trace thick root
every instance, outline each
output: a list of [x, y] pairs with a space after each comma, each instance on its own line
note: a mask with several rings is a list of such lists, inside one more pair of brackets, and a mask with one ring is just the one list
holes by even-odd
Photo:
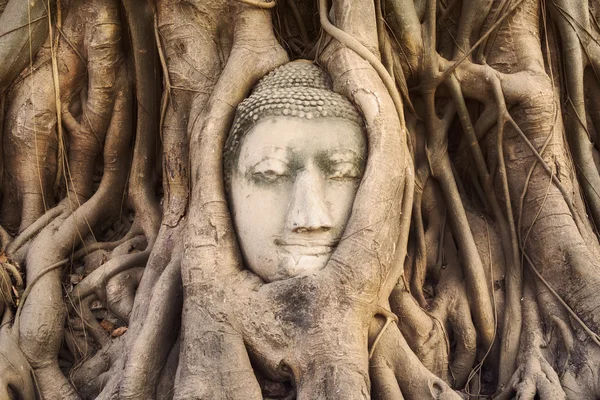
[[566, 395], [561, 385], [561, 381], [557, 373], [547, 359], [542, 348], [547, 346], [540, 328], [541, 324], [538, 307], [531, 289], [526, 287], [524, 298], [524, 324], [518, 368], [502, 393], [494, 398], [499, 400], [512, 398], [514, 394], [518, 399], [531, 400], [535, 398], [548, 399], [566, 399]]
[[370, 362], [371, 377], [374, 381], [373, 388], [381, 388], [382, 392], [374, 392], [374, 396], [381, 399], [390, 400], [398, 398], [389, 396], [400, 393], [408, 400], [426, 399], [447, 400], [453, 399], [457, 400], [462, 398], [459, 394], [453, 391], [444, 380], [436, 376], [426, 368], [423, 365], [409, 347], [406, 341], [396, 326], [391, 325], [384, 332]]

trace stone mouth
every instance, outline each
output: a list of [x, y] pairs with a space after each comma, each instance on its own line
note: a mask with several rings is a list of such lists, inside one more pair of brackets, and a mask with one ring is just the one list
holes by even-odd
[[318, 256], [331, 253], [336, 247], [339, 241], [331, 240], [318, 240], [288, 239], [276, 239], [275, 244], [287, 253], [298, 255]]

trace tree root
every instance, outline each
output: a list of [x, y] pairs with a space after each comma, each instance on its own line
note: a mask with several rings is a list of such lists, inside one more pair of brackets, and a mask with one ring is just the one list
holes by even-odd
[[66, 211], [66, 203], [61, 203], [51, 209], [33, 223], [31, 224], [14, 239], [6, 249], [6, 254], [11, 257], [15, 257], [18, 250], [23, 246], [56, 218], [57, 218]]
[[[296, 385], [288, 397], [344, 399], [458, 399], [464, 385], [490, 393], [497, 377], [502, 390], [496, 398], [598, 398], [599, 319], [595, 290], [598, 283], [600, 248], [591, 222], [598, 222], [600, 196], [592, 184], [599, 176], [594, 160], [600, 114], [596, 98], [600, 66], [598, 4], [553, 0], [548, 13], [540, 0], [447, 0], [320, 0], [321, 40], [310, 49], [317, 21], [313, 0], [288, 0], [287, 11], [268, 0], [158, 2], [123, 0], [131, 41], [137, 100], [137, 133], [131, 161], [127, 118], [133, 102], [118, 100], [126, 89], [111, 86], [112, 67], [98, 75], [83, 57], [58, 9], [56, 35], [24, 76], [13, 90], [29, 100], [28, 90], [49, 78], [42, 110], [60, 109], [42, 132], [27, 124], [22, 143], [53, 138], [54, 117], [63, 119], [70, 141], [59, 140], [60, 152], [68, 151], [63, 187], [48, 188], [50, 180], [38, 173], [39, 155], [27, 159], [15, 180], [11, 175], [25, 148], [4, 167], [1, 244], [7, 255], [27, 268], [27, 286], [11, 328], [13, 306], [1, 299], [0, 369], [14, 358], [23, 369], [0, 377], [0, 396], [87, 398], [261, 399], [265, 381], [281, 388]], [[354, 102], [365, 116], [369, 148], [368, 164], [345, 235], [326, 268], [312, 275], [267, 285], [243, 267], [224, 193], [221, 151], [236, 108], [258, 78], [288, 59], [280, 43], [287, 40], [293, 54], [312, 54], [330, 73], [336, 90]], [[76, 270], [69, 278], [76, 283], [82, 267], [73, 261], [95, 250], [102, 250], [86, 260], [86, 276], [69, 294], [78, 316], [64, 328], [61, 274], [70, 257]], [[105, 220], [118, 214], [126, 196], [136, 217], [130, 230], [96, 240]], [[566, 75], [565, 107], [556, 102], [559, 80], [552, 75], [561, 55], [574, 60]], [[111, 339], [97, 321], [98, 315], [116, 316], [128, 324], [126, 335]], [[156, 196], [156, 144], [161, 131], [164, 198], [161, 211]], [[56, 360], [65, 331], [64, 361], [82, 362], [70, 372], [77, 394], [62, 375]], [[105, 146], [103, 179], [94, 194], [96, 155]], [[531, 291], [535, 277], [520, 270], [526, 260], [548, 288], [538, 285], [537, 302]], [[0, 22], [0, 55], [7, 37], [23, 40], [23, 29], [5, 33]], [[165, 94], [159, 111], [158, 58], [163, 66]], [[573, 158], [563, 138], [560, 110], [565, 111]], [[11, 276], [0, 267], [1, 291], [10, 292]], [[69, 67], [72, 88], [59, 72], [57, 60]], [[147, 241], [144, 251], [130, 254], [129, 244]], [[111, 51], [97, 62], [120, 64]], [[38, 40], [40, 21], [34, 19], [32, 39]], [[0, 95], [4, 89], [5, 67], [0, 66]], [[36, 393], [33, 371], [40, 377], [41, 393]], [[400, 317], [397, 326], [386, 310], [390, 308]], [[103, 133], [115, 109], [105, 145]], [[99, 300], [108, 310], [90, 309]], [[550, 29], [540, 17], [552, 16]], [[404, 121], [403, 107], [414, 114]], [[88, 90], [76, 86], [89, 79]], [[585, 98], [583, 88], [593, 78]]]
[[124, 335], [110, 341], [108, 345], [104, 347], [94, 354], [91, 358], [84, 360], [72, 369], [70, 375], [70, 380], [84, 398], [89, 399], [97, 398], [98, 395], [108, 383], [111, 376], [110, 372], [110, 366], [116, 362], [126, 349]]
[[[111, 278], [120, 273], [145, 264], [150, 254], [150, 249], [144, 251], [120, 256], [111, 259], [95, 270], [81, 281], [74, 289], [70, 296], [75, 299], [84, 299], [98, 291], [105, 288], [107, 283]], [[100, 294], [100, 298], [106, 298], [104, 294]]]
[[374, 389], [382, 389], [374, 392], [374, 397], [379, 399], [392, 400], [404, 397], [397, 397], [399, 392], [407, 399], [461, 399], [462, 397], [451, 389], [445, 382], [426, 369], [408, 346], [408, 344], [396, 326], [392, 325], [384, 333], [380, 343], [374, 354], [370, 364], [371, 375]]
[[[103, 372], [105, 379], [101, 387], [95, 386], [96, 392], [91, 388], [86, 389], [89, 393], [93, 393], [93, 398], [104, 399], [112, 399], [117, 396], [124, 376], [123, 372], [131, 350], [134, 346], [138, 336], [144, 332], [144, 328], [149, 311], [154, 289], [171, 260], [172, 250], [181, 240], [181, 232], [185, 224], [181, 223], [174, 228], [164, 225], [162, 226], [153, 247], [135, 296], [133, 308], [130, 314], [128, 330], [123, 336], [119, 337], [120, 348], [116, 351]], [[109, 347], [114, 348], [114, 340]], [[105, 352], [103, 348], [99, 353]]]
[[17, 398], [27, 400], [34, 400], [38, 398], [38, 392], [36, 386], [35, 377], [32, 369], [24, 354], [21, 352], [16, 335], [12, 332], [9, 326], [3, 318], [0, 330], [0, 371], [3, 371], [0, 375], [0, 398], [5, 399]]
[[[125, 399], [142, 399], [153, 398], [156, 386], [151, 383], [157, 381], [161, 371], [169, 356], [169, 352], [179, 330], [173, 328], [179, 324], [177, 310], [181, 309], [182, 303], [182, 294], [180, 265], [183, 249], [181, 244], [174, 249], [174, 256], [165, 270], [155, 288], [150, 303], [150, 307], [143, 330], [137, 338], [130, 352], [125, 369], [119, 397]], [[157, 349], [151, 354], [147, 353], [147, 348]]]
[[[26, 260], [28, 281], [32, 281], [43, 272], [46, 265], [52, 264], [52, 260], [62, 260], [78, 239], [106, 217], [119, 214], [121, 203], [121, 195], [125, 182], [124, 170], [127, 157], [130, 131], [128, 121], [130, 98], [122, 69], [117, 85], [118, 89], [113, 116], [108, 132], [104, 151], [105, 171], [98, 191], [68, 217], [63, 220], [56, 219], [40, 232], [32, 242]], [[41, 277], [38, 284], [32, 287], [29, 301], [24, 305], [19, 328], [21, 346], [35, 370], [44, 397], [76, 398], [77, 396], [58, 368], [56, 358], [61, 340], [65, 311], [61, 293], [60, 271], [51, 271]]]
[[128, 324], [130, 314], [132, 310], [135, 296], [135, 292], [138, 286], [144, 271], [144, 267], [138, 267], [117, 274], [110, 279], [106, 285], [106, 305], [108, 309], [122, 321]]
[[514, 392], [519, 399], [530, 400], [537, 398], [550, 399], [566, 399], [566, 394], [562, 388], [559, 376], [547, 360], [542, 349], [545, 343], [540, 327], [541, 322], [535, 299], [531, 288], [527, 287], [524, 296], [524, 305], [523, 310], [524, 326], [522, 339], [523, 343], [520, 351], [519, 366], [506, 387], [495, 399], [500, 400], [512, 398]]

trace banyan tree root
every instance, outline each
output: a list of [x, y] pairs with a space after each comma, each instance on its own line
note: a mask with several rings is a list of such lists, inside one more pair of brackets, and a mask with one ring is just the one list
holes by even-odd
[[[69, 12], [58, 32], [54, 32], [36, 58], [31, 73], [12, 89], [5, 125], [5, 176], [2, 183], [13, 190], [5, 192], [2, 209], [2, 218], [9, 229], [22, 231], [44, 214], [45, 210], [54, 205], [56, 175], [63, 177], [72, 204], [66, 208], [75, 208], [91, 196], [93, 188], [93, 176], [96, 157], [101, 150], [113, 110], [116, 78], [120, 71], [123, 58], [120, 41], [121, 33], [118, 9], [115, 1], [98, 1], [91, 3], [72, 2], [64, 12]], [[58, 68], [56, 64], [57, 57], [69, 67]]]
[[[66, 398], [72, 397], [76, 395], [56, 365], [56, 355], [60, 345], [65, 314], [60, 281], [60, 270], [55, 270], [41, 275], [45, 267], [58, 260], [65, 258], [81, 234], [116, 212], [120, 208], [122, 192], [126, 178], [122, 172], [125, 166], [123, 161], [127, 161], [128, 133], [131, 125], [130, 114], [131, 99], [127, 84], [121, 79], [121, 89], [117, 91], [114, 114], [108, 132], [104, 149], [105, 171], [100, 188], [91, 198], [71, 214], [55, 220], [37, 235], [30, 246], [26, 260], [27, 276], [29, 282], [40, 276], [25, 302], [21, 313], [15, 324], [19, 329], [20, 345], [30, 361], [36, 373], [42, 392], [49, 396], [54, 394]], [[42, 336], [38, 326], [44, 326], [46, 330]], [[48, 322], [40, 324], [44, 319]]]
[[515, 395], [519, 398], [526, 399], [542, 398], [563, 399], [567, 398], [561, 384], [559, 376], [548, 360], [543, 348], [545, 347], [545, 339], [540, 329], [541, 323], [538, 307], [531, 288], [527, 285], [524, 297], [524, 327], [522, 337], [524, 344], [520, 350], [519, 366], [503, 392], [495, 398], [500, 399], [508, 399]]
[[[70, 3], [71, 11], [63, 23], [61, 33], [66, 39], [58, 45], [61, 60], [70, 64], [69, 68], [55, 70], [56, 63], [50, 67], [50, 59], [56, 57], [53, 39], [51, 52], [41, 51], [36, 61], [42, 66], [24, 80], [11, 106], [14, 113], [8, 112], [8, 136], [14, 140], [30, 140], [25, 147], [19, 147], [9, 160], [23, 163], [11, 171], [24, 174], [22, 178], [5, 177], [5, 182], [12, 180], [19, 192], [32, 196], [23, 196], [19, 207], [11, 210], [19, 217], [22, 231], [35, 219], [42, 216], [46, 198], [52, 199], [52, 190], [44, 191], [43, 187], [52, 188], [57, 171], [64, 175], [67, 195], [59, 206], [62, 212], [53, 219], [47, 218], [39, 227], [39, 232], [26, 233], [31, 237], [24, 263], [27, 275], [27, 297], [22, 299], [11, 330], [34, 371], [42, 395], [47, 398], [76, 398], [76, 394], [58, 367], [57, 354], [61, 343], [65, 313], [62, 293], [60, 269], [47, 267], [61, 264], [73, 247], [95, 227], [99, 226], [119, 213], [126, 178], [128, 151], [131, 128], [131, 109], [132, 101], [121, 49], [119, 12], [116, 3], [99, 1], [84, 4]], [[55, 134], [56, 115], [55, 108], [66, 114], [69, 138], [68, 147], [57, 154], [65, 159], [63, 171], [51, 170], [47, 174], [28, 180], [26, 174], [34, 174], [45, 163], [37, 157], [35, 143], [41, 146], [38, 150], [56, 154], [56, 148], [67, 145], [65, 138]], [[44, 97], [38, 98], [39, 102], [19, 103], [18, 93], [37, 82]], [[93, 194], [93, 176], [96, 156], [103, 153], [104, 174], [98, 190]], [[44, 134], [59, 140], [53, 152], [44, 147]], [[62, 92], [54, 91], [55, 78], [61, 83]], [[76, 18], [87, 14], [86, 25]], [[58, 100], [68, 106], [64, 109], [58, 106]], [[32, 134], [30, 139], [19, 135], [23, 133]], [[18, 118], [23, 118], [26, 123], [16, 124]], [[16, 237], [19, 243], [26, 242]], [[87, 87], [80, 86], [87, 81]], [[32, 149], [20, 155], [25, 149]]]
[[[216, 82], [224, 61], [221, 57], [229, 53], [229, 47], [216, 48], [218, 33], [225, 36], [231, 34], [219, 23], [227, 9], [223, 3], [176, 3], [164, 1], [158, 3], [154, 23], [152, 17], [154, 13], [149, 1], [137, 16], [137, 20], [144, 20], [156, 29], [153, 36], [157, 39], [159, 55], [164, 67], [169, 63], [169, 70], [164, 70], [164, 95], [162, 109], [162, 123], [164, 202], [162, 224], [137, 291], [127, 331], [118, 345], [120, 355], [105, 365], [103, 385], [90, 397], [109, 398], [120, 396], [128, 398], [149, 398], [156, 388], [151, 384], [162, 369], [161, 356], [149, 359], [147, 347], [152, 342], [166, 359], [170, 348], [169, 340], [161, 335], [162, 330], [152, 331], [142, 330], [146, 323], [154, 325], [164, 318], [176, 317], [178, 313], [168, 307], [173, 307], [173, 303], [161, 304], [160, 296], [153, 294], [155, 287], [172, 287], [173, 281], [163, 277], [167, 272], [167, 266], [171, 266], [178, 257], [173, 250], [181, 241], [181, 232], [187, 222], [185, 217], [189, 194], [188, 140], [187, 125], [204, 108], [212, 88]], [[183, 25], [179, 22], [193, 14], [197, 16], [189, 25]], [[173, 301], [177, 299], [175, 292], [181, 288], [175, 287], [166, 296]], [[172, 279], [173, 266], [167, 276]], [[79, 376], [87, 376], [82, 369]], [[168, 315], [160, 314], [169, 309]], [[89, 363], [94, 363], [95, 356]]]
[[7, 323], [9, 318], [3, 318], [3, 325], [0, 329], [0, 368], [2, 372], [0, 379], [0, 396], [7, 399], [16, 398], [20, 398], [30, 400], [35, 400], [38, 394], [36, 386], [34, 373], [29, 363], [24, 354], [20, 351], [16, 334], [12, 331]]
[[[117, 257], [118, 248], [109, 264], [100, 266], [105, 281], [95, 283], [87, 276], [77, 287], [77, 294], [89, 286], [119, 318], [127, 322], [133, 307], [133, 296], [143, 271], [137, 267], [145, 265], [158, 231], [158, 203], [154, 195], [153, 160], [158, 107], [152, 105], [158, 83], [152, 85], [148, 76], [157, 72], [143, 55], [153, 55], [154, 41], [148, 40], [148, 50], [144, 50], [137, 31], [131, 35], [138, 51], [133, 62], [141, 104], [137, 124], [138, 131], [132, 157], [129, 150], [132, 127], [132, 99], [127, 69], [123, 61], [119, 1], [99, 1], [92, 2], [70, 2], [67, 9], [59, 10], [57, 24], [48, 46], [38, 54], [32, 74], [24, 76], [23, 84], [12, 89], [25, 100], [33, 87], [41, 93], [38, 102], [14, 101], [7, 116], [9, 139], [22, 141], [8, 160], [17, 163], [19, 167], [4, 171], [9, 174], [22, 173], [23, 177], [8, 175], [4, 180], [7, 185], [14, 184], [16, 191], [4, 196], [3, 216], [14, 219], [21, 232], [7, 249], [9, 256], [14, 255], [23, 261], [31, 288], [27, 300], [20, 308], [13, 326], [21, 348], [34, 369], [44, 398], [77, 398], [77, 394], [58, 368], [56, 357], [62, 337], [64, 317], [60, 269], [44, 269], [54, 261], [62, 260], [83, 241], [84, 248], [73, 256], [74, 260], [85, 253], [87, 238], [105, 230], [121, 212], [128, 185], [136, 220], [124, 239], [143, 233], [147, 246], [141, 252]], [[96, 341], [96, 346], [109, 345], [89, 308], [92, 296], [82, 302], [77, 298], [74, 304]], [[103, 150], [103, 176], [94, 193], [94, 173]], [[126, 18], [134, 18], [140, 8], [134, 4], [125, 4]], [[113, 293], [112, 287], [128, 275], [126, 287]], [[55, 197], [66, 196], [56, 207], [44, 214], [44, 209], [52, 207]], [[66, 187], [66, 191], [54, 187], [56, 175]], [[53, 165], [44, 161], [51, 154], [58, 155]], [[92, 245], [109, 249], [120, 243]], [[145, 17], [151, 34], [153, 21]], [[20, 118], [27, 122], [10, 124]], [[117, 271], [125, 271], [109, 280]], [[132, 176], [128, 179], [129, 164]]]

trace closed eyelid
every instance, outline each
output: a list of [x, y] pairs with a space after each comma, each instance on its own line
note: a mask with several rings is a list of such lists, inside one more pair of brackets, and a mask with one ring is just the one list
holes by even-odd
[[266, 167], [273, 164], [273, 162], [283, 164], [287, 170], [290, 166], [288, 161], [286, 160], [275, 157], [267, 157], [262, 159], [250, 167], [251, 172], [261, 168], [262, 167]]
[[359, 164], [358, 166], [356, 163], [348, 162], [342, 162], [336, 163], [329, 167], [327, 171], [331, 178], [335, 177], [356, 178], [362, 176], [362, 171]]

